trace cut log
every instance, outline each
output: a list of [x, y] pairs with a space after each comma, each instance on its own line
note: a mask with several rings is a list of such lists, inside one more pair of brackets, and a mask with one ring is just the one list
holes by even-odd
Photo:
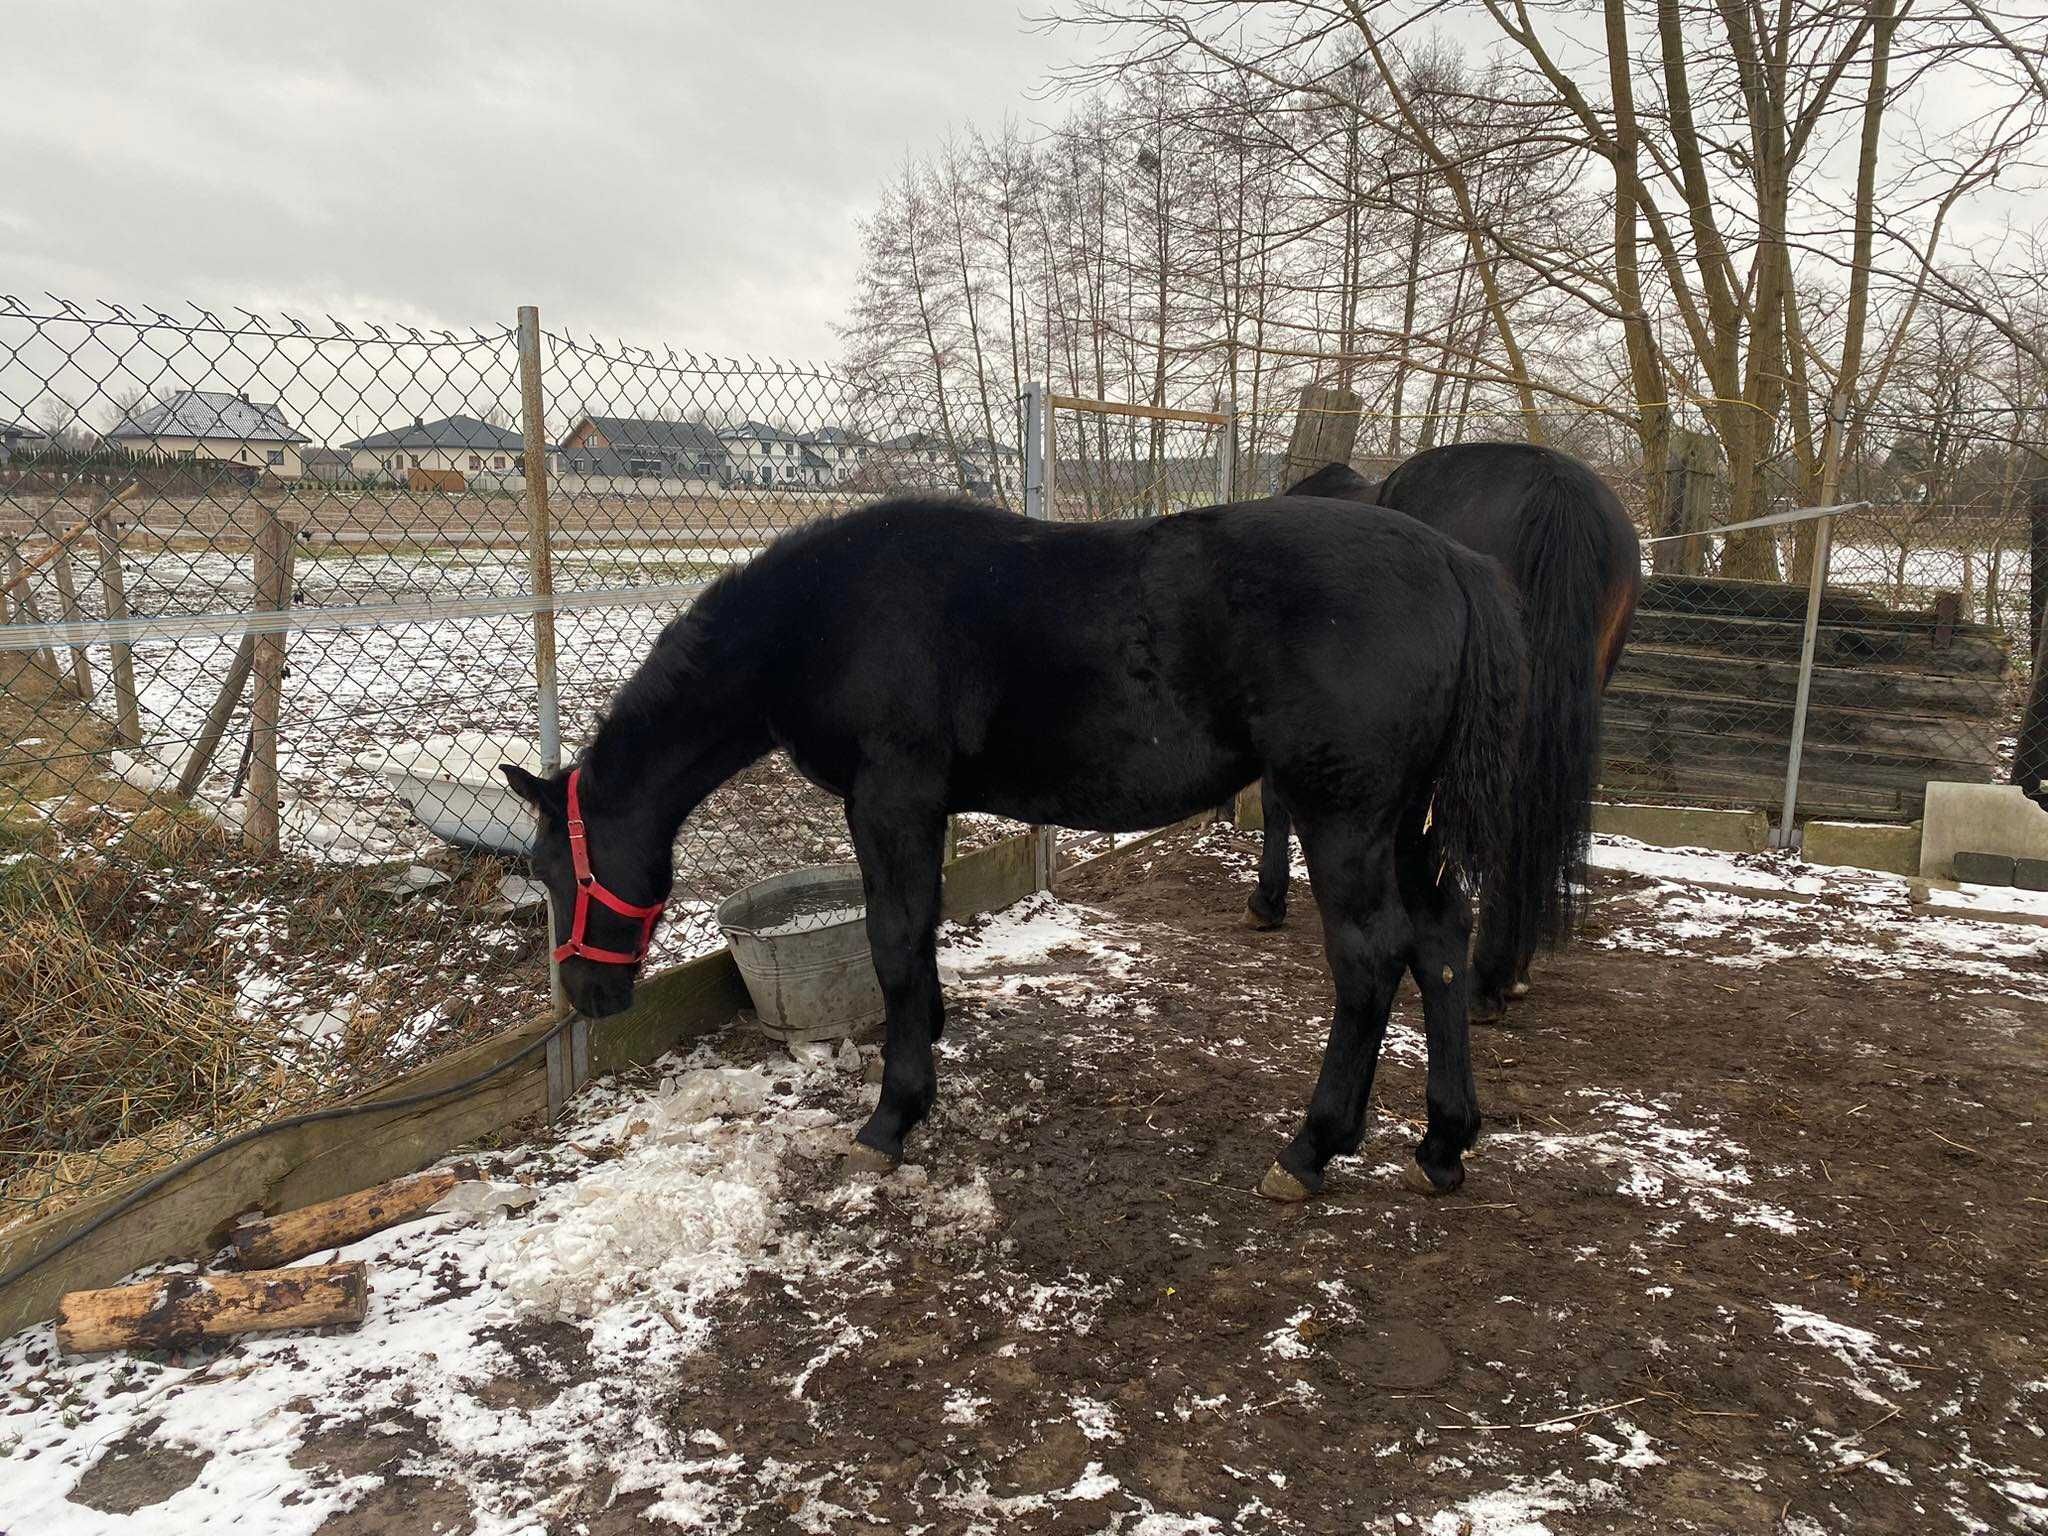
[[71, 1292], [61, 1298], [55, 1333], [60, 1350], [73, 1354], [128, 1348], [183, 1349], [204, 1340], [246, 1333], [360, 1323], [366, 1315], [369, 1290], [367, 1268], [360, 1260], [337, 1264], [214, 1276], [177, 1274], [121, 1287]]
[[274, 1216], [247, 1218], [230, 1233], [236, 1267], [243, 1270], [270, 1269], [317, 1251], [343, 1246], [423, 1213], [458, 1184], [479, 1177], [474, 1165], [462, 1164], [380, 1184], [368, 1189]]

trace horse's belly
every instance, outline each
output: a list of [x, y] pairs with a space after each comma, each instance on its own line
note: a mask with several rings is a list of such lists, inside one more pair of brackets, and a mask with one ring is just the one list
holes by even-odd
[[1097, 831], [1137, 831], [1168, 824], [1222, 802], [1259, 775], [1257, 762], [1198, 740], [1163, 738], [1133, 741], [1069, 743], [1051, 735], [1008, 753], [990, 752], [965, 765], [955, 779], [961, 802], [955, 809], [983, 811], [1025, 821]]

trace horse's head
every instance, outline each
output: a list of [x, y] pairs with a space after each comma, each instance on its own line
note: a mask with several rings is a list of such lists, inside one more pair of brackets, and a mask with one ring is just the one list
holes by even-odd
[[664, 841], [638, 835], [632, 816], [591, 804], [592, 788], [580, 768], [543, 778], [507, 762], [500, 767], [508, 785], [534, 808], [538, 824], [530, 863], [549, 894], [554, 950], [567, 996], [578, 1011], [593, 1019], [621, 1012], [630, 1005], [637, 973], [672, 882], [669, 848]]

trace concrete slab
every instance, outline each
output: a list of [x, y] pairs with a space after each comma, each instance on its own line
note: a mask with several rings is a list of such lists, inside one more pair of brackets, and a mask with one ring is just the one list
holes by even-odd
[[1922, 830], [1919, 823], [1910, 824], [1815, 821], [1805, 823], [1802, 830], [1801, 855], [1807, 863], [1861, 868], [1909, 876], [1919, 873]]
[[1952, 877], [1954, 856], [1959, 852], [1987, 852], [2027, 858], [2048, 858], [2048, 812], [2033, 805], [2016, 785], [1930, 782], [1926, 787], [1919, 872], [1926, 877]]
[[1984, 886], [2007, 887], [2013, 885], [2016, 861], [2011, 855], [1964, 850], [1954, 854], [1951, 861], [1956, 879], [1960, 882]]
[[1624, 837], [1655, 846], [1673, 848], [1688, 847], [1727, 852], [1760, 852], [1769, 846], [1770, 826], [1768, 814], [1759, 810], [1714, 809], [1626, 803], [1596, 803], [1593, 808], [1593, 829], [1596, 833]]

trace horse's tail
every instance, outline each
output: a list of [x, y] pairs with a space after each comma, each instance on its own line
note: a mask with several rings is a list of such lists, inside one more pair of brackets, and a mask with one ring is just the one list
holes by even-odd
[[1471, 884], [1488, 884], [1503, 878], [1508, 840], [1520, 811], [1513, 803], [1518, 735], [1526, 682], [1527, 656], [1515, 595], [1496, 561], [1451, 544], [1447, 549], [1452, 572], [1466, 602], [1467, 618], [1456, 693], [1446, 746], [1438, 770], [1431, 817], [1446, 860]]
[[1598, 769], [1602, 690], [1619, 652], [1640, 580], [1637, 548], [1624, 512], [1592, 473], [1572, 464], [1539, 474], [1521, 506], [1513, 575], [1519, 591], [1531, 666], [1509, 866], [1515, 889], [1506, 894], [1520, 908], [1518, 929], [1531, 943], [1557, 944], [1574, 925], [1589, 850], [1592, 800]]

